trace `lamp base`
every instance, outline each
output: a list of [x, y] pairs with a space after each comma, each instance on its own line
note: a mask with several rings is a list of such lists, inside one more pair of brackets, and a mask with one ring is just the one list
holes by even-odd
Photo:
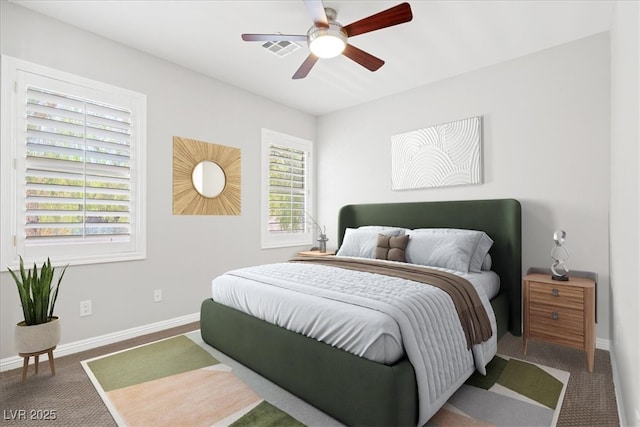
[[319, 252], [324, 253], [326, 253], [326, 242], [329, 240], [325, 234], [320, 234], [319, 238], [317, 239], [319, 244]]
[[569, 281], [569, 277], [566, 275], [558, 275], [552, 274], [551, 278], [553, 279], [551, 280], [562, 281]]

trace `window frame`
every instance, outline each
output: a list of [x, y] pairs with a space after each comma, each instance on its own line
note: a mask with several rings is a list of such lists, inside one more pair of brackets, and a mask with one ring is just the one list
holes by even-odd
[[[315, 230], [309, 218], [310, 213], [314, 212], [313, 194], [315, 184], [313, 142], [308, 140], [263, 128], [261, 136], [261, 179], [262, 183], [261, 202], [261, 248], [265, 249], [312, 245], [315, 234]], [[305, 206], [304, 231], [300, 232], [284, 234], [269, 233], [269, 166], [270, 144], [277, 144], [289, 148], [300, 150], [306, 152], [305, 171]]]
[[[25, 263], [41, 262], [49, 258], [54, 265], [69, 264], [75, 265], [146, 259], [146, 124], [147, 116], [146, 95], [8, 56], [3, 54], [0, 58], [2, 73], [0, 84], [2, 108], [0, 115], [1, 132], [0, 165], [2, 172], [0, 176], [0, 208], [2, 215], [0, 222], [1, 239], [0, 271], [6, 271], [7, 266], [15, 269], [19, 264], [19, 255], [24, 258]], [[129, 179], [131, 186], [130, 208], [131, 212], [130, 235], [126, 241], [112, 241], [88, 238], [83, 241], [31, 243], [27, 245], [24, 231], [25, 181], [26, 176], [25, 133], [23, 127], [27, 119], [20, 114], [24, 111], [24, 97], [28, 82], [34, 79], [44, 79], [52, 85], [71, 89], [66, 94], [75, 95], [80, 94], [85, 98], [105, 102], [116, 100], [131, 110], [131, 175]]]

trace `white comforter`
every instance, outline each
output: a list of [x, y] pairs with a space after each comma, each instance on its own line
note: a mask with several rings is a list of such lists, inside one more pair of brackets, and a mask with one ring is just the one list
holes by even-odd
[[[476, 287], [492, 324], [493, 336], [487, 341], [468, 350], [466, 340], [451, 298], [441, 289], [403, 279], [321, 265], [293, 263], [278, 263], [234, 270], [212, 280], [212, 296], [215, 301], [242, 311], [266, 321], [326, 342], [326, 337], [332, 337], [330, 344], [348, 351], [353, 340], [388, 340], [390, 348], [398, 348], [397, 341], [401, 337], [406, 353], [416, 372], [419, 396], [419, 425], [423, 425], [446, 401], [476, 368], [483, 373], [487, 362], [495, 355], [497, 346], [495, 316], [483, 288]], [[371, 316], [356, 327], [343, 320], [353, 316]], [[270, 294], [282, 303], [262, 306], [260, 300]], [[389, 354], [382, 357], [398, 360], [398, 355]], [[291, 304], [291, 297], [302, 304]], [[278, 298], [289, 293], [288, 299]]]

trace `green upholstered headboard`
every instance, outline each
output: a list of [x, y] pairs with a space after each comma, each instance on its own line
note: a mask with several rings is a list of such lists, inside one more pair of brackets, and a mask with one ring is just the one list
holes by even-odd
[[494, 200], [477, 200], [364, 204], [345, 205], [339, 212], [339, 227], [338, 244], [341, 244], [346, 228], [354, 228], [365, 225], [379, 225], [405, 227], [410, 229], [423, 228], [455, 228], [480, 230], [485, 232], [495, 241], [490, 251], [492, 259], [492, 269], [501, 277], [501, 293], [506, 292], [509, 300], [509, 330], [516, 336], [521, 336], [521, 294], [522, 272], [521, 247], [521, 207], [519, 201], [512, 199], [496, 199]]

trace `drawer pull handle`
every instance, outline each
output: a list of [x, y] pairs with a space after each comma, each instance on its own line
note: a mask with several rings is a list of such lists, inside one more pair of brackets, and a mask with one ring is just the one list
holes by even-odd
[[559, 290], [557, 288], [553, 288], [552, 291], [552, 295], [555, 297], [559, 296]]
[[559, 313], [555, 311], [553, 312], [552, 313], [552, 319], [554, 320], [558, 320], [559, 316]]

